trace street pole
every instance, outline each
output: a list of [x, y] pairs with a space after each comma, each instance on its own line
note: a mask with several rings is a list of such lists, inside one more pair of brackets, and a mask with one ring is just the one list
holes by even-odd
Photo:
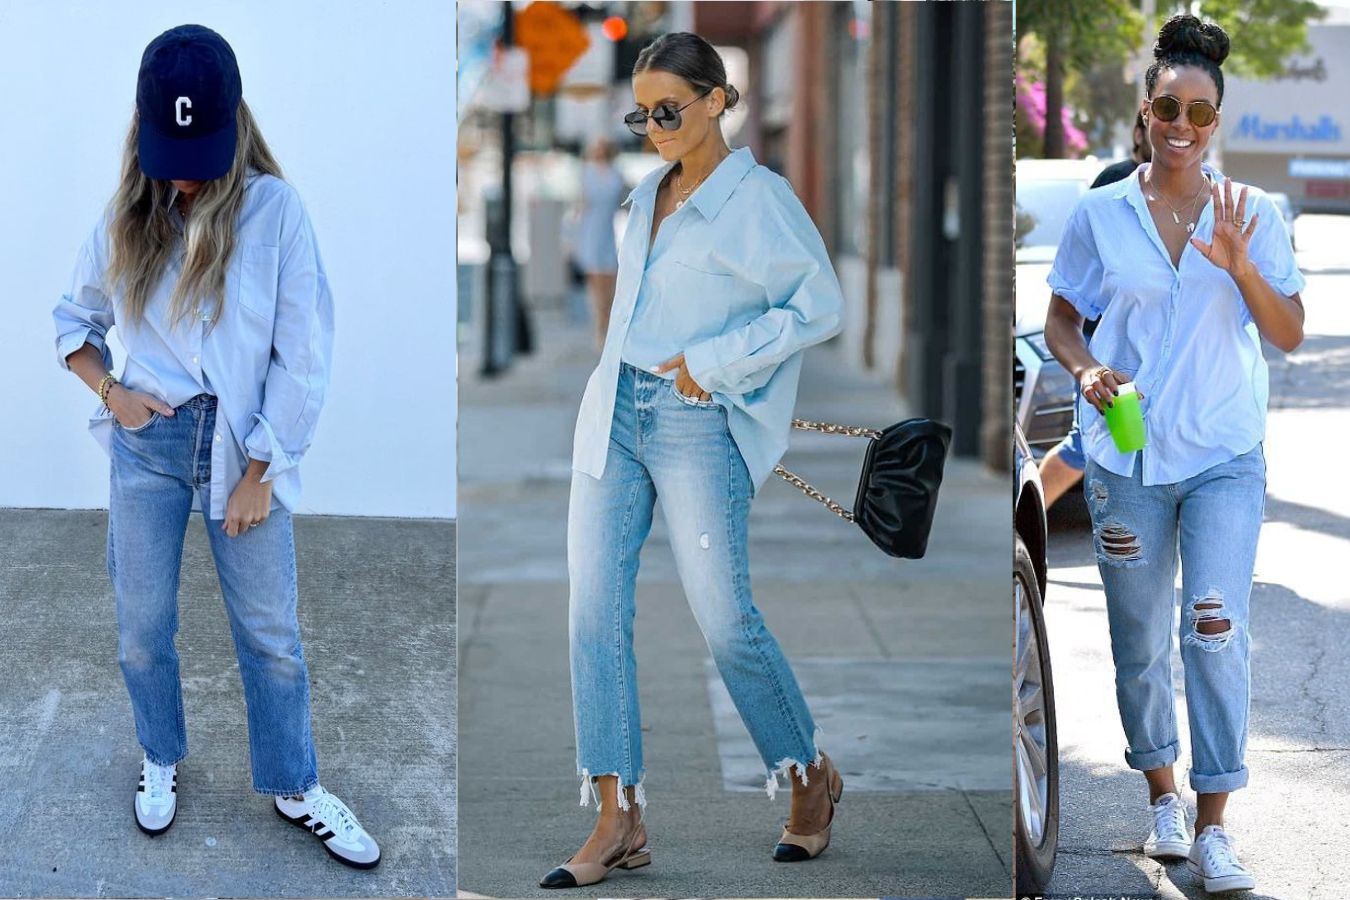
[[[517, 271], [511, 248], [512, 192], [512, 166], [515, 149], [513, 112], [502, 112], [501, 119], [502, 189], [494, 216], [489, 203], [488, 240], [490, 249], [484, 329], [483, 359], [480, 374], [485, 377], [495, 376], [509, 368], [517, 342]], [[504, 16], [501, 37], [502, 48], [511, 48], [513, 41], [513, 10], [511, 0], [503, 0]]]

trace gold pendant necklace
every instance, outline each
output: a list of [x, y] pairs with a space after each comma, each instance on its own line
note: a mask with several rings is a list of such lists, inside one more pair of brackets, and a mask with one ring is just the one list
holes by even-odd
[[[1202, 183], [1189, 205], [1189, 218], [1186, 224], [1187, 234], [1193, 234], [1195, 227], [1195, 205], [1203, 191], [1208, 187], [1209, 179], [1205, 174], [1202, 178]], [[1178, 209], [1172, 205], [1162, 192], [1151, 184], [1150, 185], [1154, 192], [1154, 199], [1161, 199], [1170, 210], [1175, 224], [1180, 225], [1182, 224]]]

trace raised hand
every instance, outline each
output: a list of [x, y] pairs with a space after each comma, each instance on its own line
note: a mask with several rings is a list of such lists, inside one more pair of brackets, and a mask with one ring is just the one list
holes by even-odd
[[1211, 185], [1211, 193], [1215, 217], [1212, 241], [1207, 243], [1193, 236], [1190, 241], [1212, 264], [1226, 271], [1235, 278], [1244, 273], [1249, 265], [1248, 247], [1260, 215], [1255, 213], [1249, 222], [1246, 218], [1247, 187], [1243, 186], [1235, 204], [1233, 199], [1231, 178], [1226, 178], [1221, 192], [1218, 183]]

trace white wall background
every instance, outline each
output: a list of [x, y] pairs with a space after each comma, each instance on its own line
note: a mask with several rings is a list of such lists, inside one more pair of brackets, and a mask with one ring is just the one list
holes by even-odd
[[0, 0], [0, 307], [0, 507], [106, 508], [107, 459], [84, 425], [99, 401], [77, 378], [57, 367], [50, 309], [68, 287], [77, 251], [116, 187], [121, 148], [133, 109], [139, 57], [154, 35], [189, 21], [214, 28], [232, 44], [240, 65], [244, 93], [288, 179], [300, 191], [316, 231], [336, 303], [336, 341], [331, 387], [314, 443], [302, 464], [304, 513], [452, 518], [455, 514], [455, 31], [454, 4], [438, 0], [333, 3], [316, 0], [138, 0], [134, 3], [67, 0]]

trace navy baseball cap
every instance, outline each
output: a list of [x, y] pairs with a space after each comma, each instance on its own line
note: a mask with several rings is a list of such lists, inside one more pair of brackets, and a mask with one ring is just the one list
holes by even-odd
[[139, 122], [138, 150], [140, 168], [148, 178], [160, 180], [210, 180], [225, 176], [233, 163], [236, 141], [236, 114], [242, 95], [241, 79], [235, 56], [229, 44], [216, 32], [203, 26], [189, 24], [173, 28], [156, 37], [144, 51], [139, 71], [137, 89], [137, 107]]

